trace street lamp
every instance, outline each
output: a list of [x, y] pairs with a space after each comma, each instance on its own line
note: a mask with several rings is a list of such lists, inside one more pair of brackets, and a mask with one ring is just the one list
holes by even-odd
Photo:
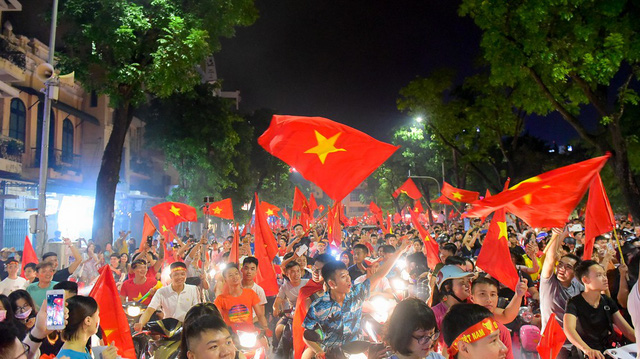
[[415, 121], [419, 123], [422, 123], [423, 122], [423, 118], [419, 116], [415, 118]]

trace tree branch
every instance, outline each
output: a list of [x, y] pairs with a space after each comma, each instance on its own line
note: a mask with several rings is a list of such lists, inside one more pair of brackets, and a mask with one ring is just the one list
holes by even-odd
[[534, 69], [530, 67], [526, 67], [533, 79], [553, 106], [562, 116], [577, 132], [584, 140], [601, 151], [603, 151], [602, 146], [598, 142], [595, 137], [590, 134], [583, 126], [576, 117], [569, 112], [562, 104], [557, 101], [549, 89]]
[[573, 80], [582, 90], [601, 116], [603, 117], [610, 116], [606, 108], [606, 103], [603, 103], [602, 99], [593, 91], [588, 83], [583, 79], [575, 73], [571, 73], [570, 76]]

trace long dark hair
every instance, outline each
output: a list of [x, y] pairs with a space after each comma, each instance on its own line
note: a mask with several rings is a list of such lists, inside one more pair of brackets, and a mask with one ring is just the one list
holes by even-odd
[[8, 297], [11, 305], [11, 308], [15, 315], [16, 312], [17, 314], [17, 300], [22, 298], [23, 299], [27, 302], [32, 309], [33, 312], [37, 311], [33, 301], [33, 300], [29, 293], [25, 290], [21, 289], [19, 289], [10, 293]]
[[67, 306], [69, 313], [68, 322], [65, 328], [62, 332], [62, 339], [65, 341], [70, 341], [78, 337], [79, 331], [82, 327], [85, 319], [95, 314], [98, 309], [97, 302], [92, 297], [75, 296], [67, 299]]

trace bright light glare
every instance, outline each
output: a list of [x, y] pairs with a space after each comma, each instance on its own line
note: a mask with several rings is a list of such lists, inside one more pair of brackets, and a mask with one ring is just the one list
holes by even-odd
[[257, 341], [257, 334], [248, 332], [238, 331], [238, 335], [239, 341], [241, 346], [245, 348], [252, 348], [256, 345]]
[[417, 117], [415, 118], [416, 122], [421, 123], [423, 122], [423, 118], [421, 117]]
[[[376, 339], [377, 339], [377, 337], [373, 329], [371, 322], [367, 321], [365, 324], [365, 329], [370, 337]], [[353, 355], [348, 356], [351, 358], [355, 358], [357, 356]], [[365, 357], [366, 359], [366, 356]]]
[[58, 214], [58, 228], [64, 237], [75, 239], [78, 238], [91, 238], [91, 234], [93, 223], [93, 215], [95, 199], [91, 197], [81, 196], [63, 196]]
[[397, 260], [395, 266], [400, 269], [405, 269], [407, 265], [406, 260], [403, 258]]
[[359, 354], [348, 355], [348, 358], [351, 359], [367, 359], [367, 355], [363, 353], [357, 353]]
[[216, 270], [215, 269], [211, 269], [209, 272], [209, 276], [212, 278], [215, 277], [216, 273]]
[[141, 313], [141, 309], [139, 306], [135, 305], [128, 305], [126, 309], [127, 309], [127, 315], [129, 315], [131, 317], [136, 317], [140, 315]]
[[403, 280], [399, 279], [394, 279], [392, 282], [393, 285], [392, 286], [395, 290], [402, 291], [406, 289], [406, 284]]
[[406, 281], [409, 281], [411, 278], [409, 273], [405, 270], [404, 269], [401, 273], [401, 278]]

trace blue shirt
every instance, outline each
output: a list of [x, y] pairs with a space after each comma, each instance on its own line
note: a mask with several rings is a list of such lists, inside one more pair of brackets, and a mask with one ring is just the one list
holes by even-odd
[[80, 352], [68, 349], [61, 349], [57, 355], [57, 358], [67, 357], [70, 359], [92, 359], [92, 358], [88, 351], [87, 352], [85, 348], [85, 352]]
[[313, 301], [303, 323], [304, 328], [310, 330], [320, 329], [324, 335], [324, 339], [321, 344], [323, 350], [327, 350], [345, 343], [351, 342], [358, 339], [360, 335], [360, 325], [362, 313], [362, 304], [369, 297], [371, 281], [367, 278], [364, 282], [354, 285], [349, 293], [347, 293], [342, 306], [332, 299], [329, 292]]

